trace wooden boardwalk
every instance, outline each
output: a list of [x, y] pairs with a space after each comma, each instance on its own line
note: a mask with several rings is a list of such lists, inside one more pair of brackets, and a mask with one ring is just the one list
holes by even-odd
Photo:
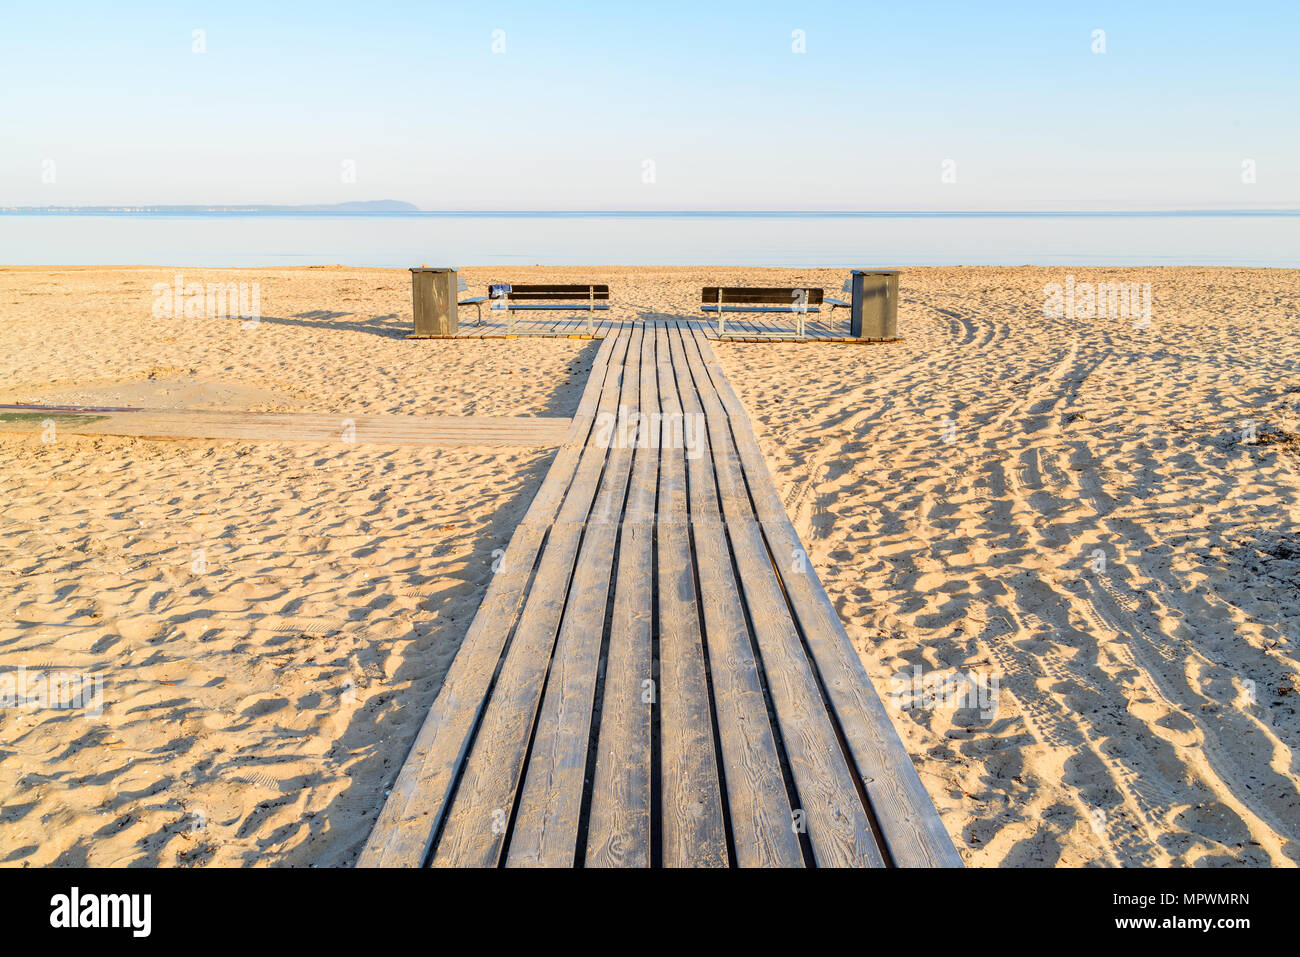
[[384, 415], [333, 415], [310, 413], [255, 413], [242, 411], [119, 409], [84, 409], [30, 406], [0, 406], [0, 431], [39, 432], [47, 421], [53, 421], [56, 430], [71, 434], [128, 436], [152, 439], [197, 439], [296, 442], [341, 442], [357, 444], [408, 445], [440, 447], [474, 446], [497, 447], [545, 447], [562, 445], [569, 433], [570, 419], [557, 417], [475, 417]]
[[[748, 419], [697, 324], [666, 321], [622, 325], [602, 343], [572, 427], [506, 553], [361, 855], [361, 866], [960, 866], [958, 856], [795, 533], [764, 462]], [[638, 439], [633, 413], [648, 425]]]
[[[760, 315], [728, 314], [725, 320], [723, 335], [718, 334], [716, 317], [646, 320], [651, 323], [673, 322], [689, 329], [701, 331], [707, 339], [715, 341], [767, 341], [776, 340], [849, 343], [878, 341], [857, 339], [850, 336], [847, 317], [827, 318], [809, 316], [802, 340], [797, 335], [793, 316], [784, 314], [774, 319]], [[604, 338], [637, 323], [595, 316], [589, 333], [586, 315], [517, 318], [513, 332], [508, 331], [506, 320], [491, 313], [480, 325], [471, 320], [461, 323], [456, 338], [501, 338], [512, 337], [575, 338]]]

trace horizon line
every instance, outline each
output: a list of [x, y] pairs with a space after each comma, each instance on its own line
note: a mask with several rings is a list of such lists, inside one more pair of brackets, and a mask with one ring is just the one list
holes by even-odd
[[0, 205], [0, 215], [30, 214], [47, 215], [94, 213], [116, 215], [145, 215], [170, 212], [193, 214], [243, 214], [272, 213], [296, 215], [372, 216], [638, 216], [759, 217], [763, 216], [920, 217], [1121, 216], [1153, 216], [1300, 215], [1300, 206], [1123, 208], [951, 209], [902, 208], [898, 209], [587, 209], [379, 209], [333, 208], [332, 204], [293, 204], [117, 204], [28, 206]]

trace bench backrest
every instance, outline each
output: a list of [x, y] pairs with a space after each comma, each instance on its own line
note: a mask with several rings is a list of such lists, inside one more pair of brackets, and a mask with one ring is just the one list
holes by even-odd
[[721, 303], [727, 304], [784, 305], [788, 306], [797, 304], [797, 293], [802, 292], [806, 294], [806, 304], [811, 305], [820, 305], [823, 301], [823, 292], [822, 288], [773, 287], [703, 287], [700, 303], [705, 304], [717, 304], [721, 292]]
[[[605, 284], [509, 284], [505, 297], [510, 300], [520, 300], [589, 301], [593, 299], [599, 301], [610, 300], [609, 287]], [[493, 287], [494, 291], [499, 287]]]

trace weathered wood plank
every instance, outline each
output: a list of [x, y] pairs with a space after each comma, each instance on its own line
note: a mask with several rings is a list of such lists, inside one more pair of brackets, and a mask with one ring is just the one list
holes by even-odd
[[512, 300], [534, 300], [539, 299], [552, 300], [587, 300], [591, 295], [598, 301], [610, 299], [608, 284], [586, 283], [579, 284], [510, 284], [511, 290], [506, 297]]
[[[562, 444], [571, 420], [552, 417], [494, 417], [331, 415], [316, 413], [261, 413], [203, 410], [136, 409], [75, 416], [48, 412], [61, 432], [72, 434], [116, 435], [155, 439], [201, 439], [276, 442], [342, 442], [350, 444], [372, 444], [436, 446], [542, 446]], [[41, 407], [6, 410], [0, 417], [0, 431], [25, 431], [41, 427]]]
[[[727, 511], [727, 523], [745, 597], [809, 836], [818, 866], [883, 866], [884, 862], [871, 833], [870, 821], [838, 744], [834, 727], [825, 712], [815, 678], [804, 654], [756, 522], [752, 516]], [[738, 470], [721, 463], [730, 453], [725, 449], [719, 456], [719, 481], [744, 482]], [[730, 438], [718, 438], [717, 444], [725, 448]]]
[[[718, 771], [689, 535], [686, 479], [683, 450], [661, 441], [656, 530], [660, 651], [660, 740], [663, 861], [666, 866], [725, 866], [729, 863]], [[655, 334], [661, 411], [665, 416], [680, 415], [681, 409], [665, 328], [657, 324]]]
[[577, 467], [579, 450], [589, 435], [598, 399], [610, 374], [615, 338], [601, 343], [566, 444], [562, 447], [509, 545], [444, 681], [443, 687], [424, 721], [358, 861], [359, 866], [420, 866], [427, 858], [435, 834], [445, 814], [454, 780], [483, 709], [504, 647], [522, 605], [547, 528]]
[[[507, 857], [507, 866], [565, 867], [575, 865], [596, 684], [610, 587], [611, 563], [623, 509], [633, 451], [620, 442], [616, 431], [600, 442], [607, 445], [608, 458], [597, 499], [586, 522], [586, 530], [571, 584], [529, 758]], [[639, 357], [643, 330], [636, 330], [629, 341], [617, 414], [635, 413], [639, 406]], [[597, 423], [596, 436], [607, 436], [603, 423]]]
[[746, 477], [736, 454], [728, 420], [716, 417], [709, 423], [717, 480], [723, 491], [723, 508], [744, 595], [783, 740], [814, 855], [819, 866], [883, 866], [884, 860], [872, 834], [870, 820], [838, 742], [835, 729], [825, 710], [810, 663], [805, 655], [748, 497]]
[[[601, 718], [587, 837], [586, 864], [590, 867], [649, 867], [652, 861], [651, 781], [652, 767], [652, 715], [654, 696], [652, 652], [655, 494], [660, 456], [656, 445], [638, 441], [621, 532]], [[654, 335], [648, 332], [643, 336], [638, 366], [640, 373], [639, 409], [646, 412], [659, 411]]]
[[[537, 572], [476, 735], [432, 859], [433, 866], [495, 866], [499, 861], [546, 675], [565, 606], [578, 549], [608, 451], [592, 435], [587, 442], [539, 562]], [[621, 387], [622, 360], [628, 337], [620, 335], [612, 350], [609, 375], [598, 403], [597, 416], [616, 409]]]
[[795, 300], [795, 294], [801, 290], [805, 296], [808, 305], [821, 305], [825, 290], [814, 287], [706, 287], [702, 288], [700, 304], [717, 304], [720, 292], [722, 304], [758, 304], [791, 305]]
[[803, 861], [776, 742], [769, 718], [717, 497], [712, 453], [703, 411], [680, 330], [670, 332], [670, 345], [686, 422], [696, 423], [687, 434], [693, 439], [687, 449], [691, 520], [705, 628], [707, 653], [710, 663], [734, 847], [739, 867], [800, 867]]
[[[961, 866], [961, 859], [916, 771], [811, 563], [804, 560], [796, 573], [794, 562], [782, 566], [782, 580], [826, 690], [894, 864], [908, 867]], [[768, 482], [755, 482], [754, 496], [759, 518], [773, 554], [785, 557], [805, 554], [768, 472]], [[727, 381], [706, 340], [697, 335], [695, 341], [721, 403], [735, 423], [748, 423], [747, 413]], [[737, 446], [751, 476], [766, 472], [766, 465], [751, 428], [736, 428]]]

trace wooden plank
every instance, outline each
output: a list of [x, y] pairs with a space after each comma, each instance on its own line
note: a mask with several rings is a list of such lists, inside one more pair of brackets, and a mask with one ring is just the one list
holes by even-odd
[[599, 396], [604, 390], [616, 339], [608, 339], [598, 352], [565, 445], [561, 448], [507, 549], [444, 681], [442, 689], [426, 717], [358, 860], [358, 866], [420, 866], [428, 856], [435, 834], [445, 814], [454, 780], [485, 704], [501, 654], [523, 601], [547, 528], [577, 468], [580, 449], [590, 433]]
[[[496, 866], [506, 834], [520, 772], [537, 709], [537, 703], [558, 628], [583, 527], [581, 522], [556, 523], [552, 528], [521, 615], [468, 758], [432, 861], [435, 866]], [[577, 494], [594, 493], [594, 484], [580, 488], [575, 477]]]
[[[893, 863], [905, 867], [961, 867], [960, 858], [870, 680], [811, 564], [804, 560], [801, 571], [794, 563], [782, 564], [782, 580], [842, 732], [867, 793]], [[739, 453], [750, 476], [767, 475], [767, 481], [754, 481], [753, 492], [759, 517], [773, 555], [805, 554], [773, 483], [751, 428], [747, 428], [748, 416], [703, 337], [695, 336], [695, 343], [717, 392], [716, 399], [731, 417]]]
[[[587, 835], [586, 864], [590, 867], [649, 867], [652, 861], [652, 713], [654, 698], [652, 650], [655, 495], [660, 454], [656, 445], [645, 441], [637, 446], [621, 532], [598, 746]], [[639, 408], [647, 412], [659, 411], [654, 334], [645, 329], [639, 360], [640, 379]]]
[[[724, 306], [728, 304], [756, 304], [791, 305], [795, 300], [795, 293], [802, 290], [806, 296], [807, 305], [820, 305], [823, 300], [823, 289], [812, 287], [721, 287], [722, 302]], [[719, 287], [706, 287], [702, 289], [700, 303], [716, 305], [718, 301]]]
[[201, 439], [300, 442], [345, 442], [363, 444], [441, 446], [474, 445], [507, 446], [560, 445], [571, 422], [562, 418], [328, 415], [316, 413], [253, 413], [233, 411], [146, 409], [102, 412], [91, 415], [68, 415], [36, 406], [0, 413], [0, 431], [24, 431], [40, 427], [45, 417], [53, 418], [60, 430], [68, 434], [113, 435], [163, 439]]
[[[537, 572], [477, 732], [432, 859], [433, 866], [495, 866], [499, 861], [546, 675], [554, 647], [585, 522], [595, 497], [607, 450], [597, 441], [589, 437], [537, 567]], [[627, 345], [626, 335], [616, 340], [605, 385], [599, 400], [597, 417], [616, 408], [621, 386], [622, 358]]]
[[[580, 818], [595, 693], [610, 585], [611, 562], [622, 514], [633, 450], [618, 442], [616, 431], [595, 504], [589, 517], [560, 630], [533, 741], [507, 857], [507, 866], [572, 867], [576, 862]], [[624, 367], [618, 414], [639, 409], [641, 329], [632, 334]], [[598, 423], [596, 434], [605, 434]]]
[[[155, 414], [127, 413], [101, 414], [104, 421], [83, 426], [88, 431], [112, 429], [119, 426], [135, 430], [152, 428], [173, 430], [202, 438], [207, 430], [235, 431], [239, 429], [256, 436], [297, 433], [308, 435], [327, 435], [337, 442], [345, 424], [351, 426], [359, 435], [374, 434], [425, 436], [485, 435], [526, 436], [568, 432], [569, 420], [546, 419], [533, 422], [503, 419], [498, 424], [448, 421], [421, 421], [416, 417], [404, 422], [401, 417], [376, 421], [350, 414], [270, 417], [265, 418], [239, 414], [213, 415], [177, 410]], [[55, 418], [61, 431], [74, 431], [82, 426]], [[49, 415], [29, 415], [23, 417], [38, 424]], [[5, 428], [26, 423], [3, 421]]]
[[705, 627], [734, 847], [739, 867], [801, 867], [804, 863], [766, 702], [735, 577], [717, 495], [711, 447], [703, 420], [704, 415], [680, 332], [676, 328], [668, 335], [684, 414], [699, 424], [687, 456], [691, 519]]
[[[724, 330], [717, 334], [720, 341], [736, 340], [746, 334], [742, 321], [737, 317], [729, 315], [725, 317]], [[716, 334], [717, 326], [716, 316], [711, 316], [706, 318]]]
[[596, 300], [609, 299], [609, 286], [605, 284], [510, 284], [510, 291], [507, 295], [509, 299], [589, 299], [593, 294]]
[[816, 677], [802, 646], [746, 491], [746, 477], [736, 453], [728, 420], [715, 416], [710, 423], [710, 440], [728, 528], [744, 594], [813, 851], [819, 866], [883, 866], [885, 862], [872, 834], [870, 819], [839, 744], [836, 730], [824, 708]]
[[[660, 727], [662, 834], [663, 860], [666, 866], [725, 866], [729, 863], [719, 780], [689, 536], [686, 480], [683, 449], [661, 446], [656, 530], [660, 651]], [[681, 412], [665, 327], [658, 325], [655, 334], [661, 412], [670, 416]]]

